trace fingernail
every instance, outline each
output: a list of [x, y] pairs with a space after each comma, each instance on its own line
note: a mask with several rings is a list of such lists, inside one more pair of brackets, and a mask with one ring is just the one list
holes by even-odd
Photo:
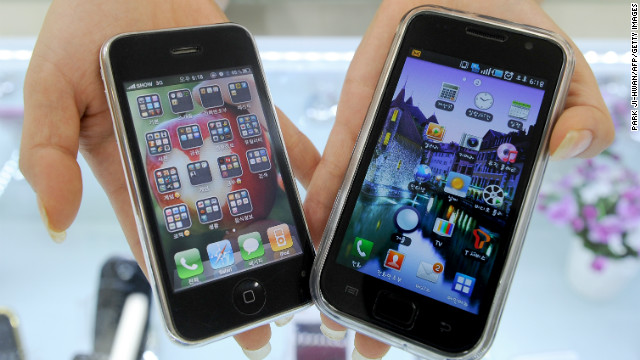
[[382, 359], [381, 357], [373, 359], [363, 356], [354, 346], [354, 349], [352, 353], [352, 360], [378, 360]]
[[336, 341], [340, 341], [344, 339], [346, 335], [346, 329], [344, 330], [333, 330], [329, 328], [323, 323], [319, 326], [321, 331], [328, 339]]
[[587, 130], [573, 130], [568, 132], [564, 139], [551, 157], [554, 160], [562, 160], [572, 158], [584, 152], [590, 145], [593, 139], [593, 135], [591, 131]]
[[289, 315], [287, 316], [281, 317], [275, 320], [274, 323], [279, 327], [285, 326], [287, 324], [293, 319], [293, 315]]
[[249, 350], [242, 348], [242, 350], [246, 357], [251, 360], [261, 360], [267, 357], [269, 354], [271, 350], [271, 346], [269, 342], [268, 343], [263, 346], [263, 347], [256, 350]]
[[37, 201], [38, 207], [42, 220], [44, 224], [47, 229], [49, 235], [55, 243], [63, 243], [66, 238], [66, 231], [59, 232], [55, 231], [50, 228], [48, 216], [40, 198], [38, 196]]

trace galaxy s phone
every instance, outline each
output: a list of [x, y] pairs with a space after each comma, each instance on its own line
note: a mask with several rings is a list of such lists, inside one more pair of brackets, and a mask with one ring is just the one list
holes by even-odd
[[421, 7], [413, 10], [404, 17], [398, 29], [324, 234], [312, 276], [312, 293], [320, 310], [336, 321], [385, 342], [429, 359], [477, 359], [487, 351], [495, 334], [521, 249], [548, 155], [548, 143], [553, 124], [563, 107], [574, 64], [571, 48], [562, 38], [545, 30], [492, 18], [435, 7]]
[[314, 254], [275, 111], [268, 91], [256, 46], [249, 32], [238, 24], [226, 24], [125, 34], [112, 38], [102, 47], [101, 66], [140, 239], [143, 244], [151, 282], [171, 337], [181, 343], [192, 344], [213, 340], [235, 334], [304, 308], [311, 303], [309, 279]]

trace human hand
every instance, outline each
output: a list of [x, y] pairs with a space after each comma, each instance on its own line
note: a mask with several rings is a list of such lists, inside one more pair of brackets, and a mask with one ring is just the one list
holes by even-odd
[[[90, 166], [108, 196], [135, 257], [145, 272], [144, 259], [137, 232], [128, 192], [120, 160], [112, 123], [99, 70], [99, 51], [105, 41], [118, 33], [156, 29], [210, 24], [229, 21], [213, 0], [162, 0], [117, 0], [103, 1], [55, 0], [51, 5], [32, 56], [25, 82], [25, 114], [20, 159], [20, 169], [37, 194], [39, 208], [51, 237], [59, 243], [63, 240], [78, 211], [82, 194], [82, 179], [76, 158], [79, 150]], [[313, 159], [320, 159], [312, 144], [280, 113], [282, 131], [285, 137], [293, 139], [287, 145], [290, 150], [292, 167], [303, 184], [308, 184], [311, 174], [306, 168], [306, 164], [313, 164]], [[265, 357], [269, 350], [270, 326], [266, 325], [235, 336], [237, 341], [250, 358]]]
[[[535, 1], [525, 0], [520, 1], [498, 0], [477, 1], [469, 0], [448, 1], [442, 0], [427, 1], [423, 0], [402, 1], [384, 0], [381, 5], [355, 54], [346, 76], [337, 111], [336, 120], [320, 163], [317, 168], [308, 189], [305, 206], [309, 228], [314, 241], [319, 242], [349, 161], [349, 157], [345, 155], [345, 149], [350, 149], [354, 145], [370, 103], [397, 27], [402, 17], [411, 9], [420, 5], [433, 4], [491, 16], [547, 29], [564, 34]], [[614, 134], [612, 121], [600, 93], [594, 76], [580, 51], [573, 45], [576, 56], [576, 65], [564, 111], [557, 121], [550, 140], [550, 151], [555, 159], [564, 159], [577, 156], [584, 157], [594, 156], [610, 145]], [[373, 359], [381, 357], [388, 351], [390, 346], [356, 333], [354, 359], [358, 356]], [[323, 332], [333, 339], [343, 337], [345, 328], [323, 316]]]

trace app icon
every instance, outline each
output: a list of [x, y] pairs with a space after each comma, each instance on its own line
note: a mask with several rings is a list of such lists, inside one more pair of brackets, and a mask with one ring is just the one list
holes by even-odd
[[439, 97], [440, 98], [449, 101], [455, 102], [457, 98], [457, 95], [459, 90], [459, 86], [452, 84], [444, 82], [443, 81]]
[[421, 55], [421, 51], [416, 49], [412, 49], [411, 55], [414, 57], [420, 57]]
[[239, 161], [239, 156], [236, 154], [230, 154], [232, 155], [222, 156], [217, 159], [220, 172], [222, 178], [228, 178], [241, 176], [243, 173], [243, 171]]
[[266, 148], [260, 148], [256, 149], [253, 149], [246, 152], [247, 161], [249, 165], [250, 170], [252, 173], [256, 173], [269, 170], [271, 169], [271, 165]]
[[170, 140], [169, 132], [166, 130], [160, 130], [158, 131], [153, 131], [145, 134], [145, 137], [149, 153], [154, 156], [170, 152], [172, 148]]
[[209, 86], [201, 87], [199, 92], [202, 105], [205, 108], [212, 108], [222, 106], [224, 103], [223, 99], [222, 94], [218, 85]]
[[195, 186], [210, 182], [212, 181], [212, 176], [209, 165], [208, 161], [204, 160], [187, 164], [187, 167], [189, 175], [190, 183]]
[[471, 68], [472, 72], [477, 73], [481, 72], [480, 71], [480, 65], [476, 63], [472, 63], [471, 66]]
[[238, 236], [238, 241], [241, 252], [241, 255], [244, 260], [250, 260], [264, 255], [264, 248], [262, 242], [261, 235], [257, 232], [253, 232], [251, 233]]
[[247, 81], [240, 81], [238, 82], [234, 82], [228, 84], [231, 101], [236, 104], [251, 101], [251, 96]]
[[447, 177], [447, 182], [444, 189], [445, 192], [461, 197], [466, 197], [467, 192], [471, 181], [471, 177], [456, 172], [450, 171]]
[[469, 296], [472, 292], [475, 284], [475, 278], [465, 275], [461, 273], [456, 273], [454, 278], [454, 282], [452, 288], [452, 290], [461, 294]]
[[433, 264], [425, 262], [420, 262], [416, 276], [419, 278], [435, 283], [438, 281], [440, 273], [443, 271], [443, 266], [441, 263], [437, 263]]
[[517, 101], [513, 100], [509, 112], [509, 116], [512, 117], [524, 120], [527, 120], [529, 113], [531, 109], [531, 105]]
[[515, 163], [517, 156], [518, 152], [516, 148], [513, 144], [507, 143], [502, 143], [497, 149], [497, 155], [500, 160], [507, 163]]
[[417, 229], [420, 224], [420, 215], [418, 211], [414, 208], [410, 206], [401, 206], [395, 213], [393, 217], [394, 223], [398, 230], [402, 232], [408, 233], [412, 232]]
[[186, 279], [203, 273], [203, 267], [199, 251], [195, 248], [179, 252], [174, 255], [174, 258], [178, 274], [181, 279]]
[[201, 132], [199, 127], [197, 124], [190, 125], [176, 128], [180, 144], [182, 149], [190, 149], [202, 146], [203, 142]]
[[160, 99], [158, 94], [150, 94], [137, 97], [137, 101], [140, 117], [144, 119], [162, 116], [163, 114], [163, 110], [161, 104]]
[[353, 243], [351, 251], [351, 255], [363, 261], [369, 259], [373, 246], [373, 242], [362, 238], [356, 237]]
[[482, 141], [482, 139], [473, 135], [465, 133], [463, 133], [460, 143], [460, 145], [464, 147], [465, 148], [475, 151], [479, 151]]
[[294, 245], [292, 240], [289, 228], [287, 224], [280, 224], [280, 225], [273, 227], [267, 229], [268, 238], [271, 245], [271, 247], [274, 252], [286, 249]]
[[489, 243], [491, 241], [491, 237], [484, 231], [480, 229], [474, 229], [472, 233], [475, 239], [474, 245], [475, 249], [479, 250], [483, 249], [485, 244]]
[[252, 204], [249, 196], [249, 192], [245, 189], [235, 191], [227, 194], [227, 203], [229, 207], [231, 215], [236, 216], [247, 213], [252, 211]]
[[178, 90], [175, 90], [168, 93], [171, 109], [174, 114], [179, 114], [191, 111], [194, 109], [193, 101], [191, 96], [191, 92], [187, 89], [182, 89]]
[[485, 202], [486, 203], [493, 206], [498, 207], [502, 205], [504, 201], [504, 193], [503, 189], [496, 185], [490, 185], [485, 187], [482, 194], [482, 197]]
[[207, 251], [209, 258], [211, 267], [214, 269], [219, 269], [225, 267], [230, 266], [234, 264], [234, 255], [233, 250], [231, 244], [229, 240], [223, 240], [212, 243], [207, 246]]
[[157, 187], [160, 193], [165, 193], [175, 191], [181, 188], [181, 185], [178, 173], [176, 167], [170, 167], [159, 169], [154, 171], [154, 176]]
[[456, 225], [446, 220], [437, 217], [434, 225], [433, 232], [439, 235], [446, 237], [451, 237], [452, 234], [455, 226]]
[[259, 122], [256, 115], [251, 114], [237, 117], [237, 121], [240, 132], [240, 136], [243, 138], [247, 138], [256, 136], [261, 134], [261, 130]]
[[203, 199], [196, 201], [196, 207], [200, 223], [205, 224], [220, 220], [223, 217], [222, 210], [216, 197], [209, 198]]
[[171, 206], [164, 208], [163, 211], [164, 216], [167, 230], [170, 232], [174, 232], [190, 228], [191, 226], [191, 221], [188, 210], [187, 206], [184, 204], [178, 204], [180, 205]]
[[494, 100], [493, 95], [487, 92], [480, 92], [475, 96], [474, 101], [475, 104], [479, 109], [484, 110], [491, 108], [494, 102]]
[[445, 131], [445, 127], [441, 125], [431, 122], [429, 124], [425, 134], [427, 138], [436, 141], [442, 141], [444, 136]]
[[401, 270], [405, 255], [396, 251], [392, 249], [389, 249], [385, 260], [384, 266], [388, 268], [396, 270]]
[[225, 142], [229, 141], [233, 139], [233, 135], [228, 119], [218, 120], [212, 121], [208, 123], [209, 133], [210, 131], [211, 140], [215, 143]]

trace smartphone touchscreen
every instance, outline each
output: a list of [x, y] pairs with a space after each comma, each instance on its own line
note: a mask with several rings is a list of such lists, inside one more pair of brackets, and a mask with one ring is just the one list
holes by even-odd
[[535, 128], [545, 89], [546, 80], [465, 59], [450, 57], [412, 47], [405, 56], [401, 74], [393, 85], [393, 96], [348, 225], [337, 261], [342, 265], [476, 315], [500, 247], [505, 246], [503, 236], [514, 202], [526, 159], [536, 154]]
[[[370, 110], [365, 128], [366, 134], [356, 146], [357, 166], [350, 164], [350, 186], [345, 193], [340, 213], [330, 225], [332, 237], [319, 283], [323, 298], [332, 308], [373, 325], [375, 329], [393, 333], [451, 354], [469, 350], [478, 342], [489, 321], [494, 325], [497, 320], [489, 316], [514, 241], [519, 245], [529, 220], [520, 220], [531, 208], [531, 192], [539, 182], [545, 159], [542, 151], [550, 126], [548, 119], [565, 59], [562, 49], [550, 41], [433, 14], [415, 16], [404, 30], [380, 94], [378, 106]], [[504, 40], [480, 38], [468, 30], [477, 27]], [[535, 51], [527, 50], [530, 40]]]
[[302, 250], [297, 228], [281, 178], [280, 167], [270, 140], [271, 136], [251, 66], [240, 66], [231, 68], [213, 68], [205, 71], [124, 82], [136, 136], [136, 142], [146, 170], [146, 186], [151, 191], [157, 229], [167, 270], [170, 275], [172, 291], [181, 291], [301, 254]]

